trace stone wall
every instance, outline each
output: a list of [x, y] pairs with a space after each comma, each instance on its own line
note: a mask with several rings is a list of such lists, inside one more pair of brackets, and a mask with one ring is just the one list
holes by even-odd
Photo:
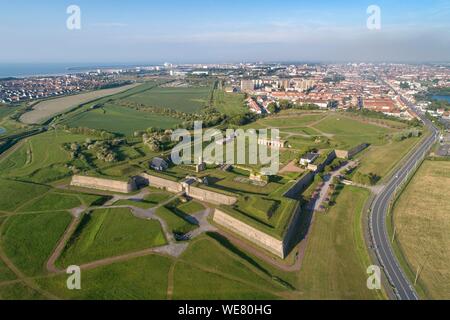
[[349, 150], [335, 150], [336, 155], [338, 158], [345, 159], [349, 159], [351, 158], [360, 152], [365, 149], [370, 145], [366, 143], [364, 143], [362, 144], [357, 146]]
[[311, 171], [306, 173], [296, 181], [296, 183], [282, 196], [295, 199], [299, 199], [299, 194], [310, 185], [314, 178], [315, 174], [315, 173]]
[[336, 150], [335, 152], [334, 150], [330, 152], [325, 160], [321, 163], [314, 164], [310, 164], [308, 165], [308, 169], [313, 171], [316, 173], [322, 172], [328, 164], [329, 165], [336, 157]]
[[162, 189], [166, 189], [166, 190], [174, 193], [178, 193], [182, 191], [183, 191], [183, 189], [182, 185], [178, 182], [173, 181], [154, 176], [144, 173], [140, 175], [144, 178], [148, 180], [149, 186]]
[[186, 194], [191, 197], [198, 200], [215, 204], [232, 205], [236, 203], [237, 202], [237, 198], [235, 197], [229, 196], [219, 193], [192, 186], [189, 186], [186, 190]]
[[229, 196], [216, 192], [188, 185], [185, 187], [179, 182], [169, 180], [144, 173], [140, 176], [147, 180], [148, 180], [149, 186], [164, 189], [174, 193], [178, 193], [184, 191], [186, 192], [186, 195], [198, 200], [214, 204], [225, 205], [232, 205], [238, 201], [236, 197]]
[[218, 209], [215, 209], [213, 221], [235, 233], [243, 237], [253, 243], [267, 250], [272, 253], [281, 258], [285, 258], [284, 246], [282, 241], [275, 238], [250, 226]]
[[80, 187], [108, 191], [124, 193], [129, 193], [137, 189], [134, 181], [120, 181], [102, 178], [92, 177], [86, 176], [76, 175], [72, 177], [70, 185]]

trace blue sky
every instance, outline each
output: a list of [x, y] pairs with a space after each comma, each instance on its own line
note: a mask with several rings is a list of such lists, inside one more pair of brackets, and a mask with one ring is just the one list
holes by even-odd
[[[0, 62], [101, 62], [105, 63], [134, 62], [159, 62], [163, 61], [188, 62], [279, 61], [444, 61], [450, 58], [450, 0], [369, 0], [332, 1], [328, 0], [283, 0], [279, 1], [259, 0], [212, 1], [208, 0], [172, 1], [130, 0], [126, 1], [104, 0], [38, 0], [20, 0], [10, 1], [0, 0], [0, 34], [2, 45], [0, 52]], [[81, 8], [81, 30], [67, 30], [66, 25], [66, 8], [73, 3]], [[381, 30], [367, 30], [367, 7], [374, 4], [381, 8]]]

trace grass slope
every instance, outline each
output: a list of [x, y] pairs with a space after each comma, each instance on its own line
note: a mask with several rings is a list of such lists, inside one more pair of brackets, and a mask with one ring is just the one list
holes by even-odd
[[449, 285], [450, 281], [450, 270], [448, 266], [450, 262], [450, 232], [450, 162], [444, 161], [425, 161], [415, 176], [402, 194], [395, 206], [394, 213], [394, 223], [397, 229], [397, 238], [403, 252], [414, 274], [419, 266], [421, 269], [419, 282], [425, 290], [426, 298], [431, 299], [450, 299]]
[[18, 268], [28, 275], [37, 275], [43, 273], [45, 263], [55, 247], [58, 241], [66, 229], [71, 220], [70, 214], [62, 212], [57, 213], [51, 213], [29, 214], [11, 216], [5, 223], [2, 229], [1, 240], [1, 244], [6, 254]]
[[0, 210], [5, 211], [13, 211], [19, 207], [34, 198], [38, 197], [49, 190], [50, 188], [42, 185], [38, 185], [27, 183], [15, 181], [0, 179]]
[[362, 226], [361, 215], [363, 207], [369, 196], [368, 191], [353, 187], [345, 187], [337, 200], [337, 204], [326, 214], [316, 214], [310, 235], [302, 267], [298, 279], [298, 288], [302, 291], [301, 298], [308, 299], [374, 299], [378, 297], [376, 292], [369, 290], [366, 285], [367, 278], [366, 269], [371, 265], [362, 234]]
[[113, 256], [120, 255], [157, 246], [164, 245], [166, 241], [162, 232], [159, 222], [154, 220], [144, 220], [134, 217], [128, 209], [100, 209], [84, 216], [73, 236], [69, 241], [58, 262], [59, 265], [66, 266], [73, 264], [81, 264]]
[[145, 112], [119, 106], [112, 104], [105, 105], [105, 107], [82, 113], [71, 118], [67, 122], [68, 125], [72, 127], [86, 127], [94, 129], [99, 129], [121, 134], [128, 136], [132, 136], [135, 131], [144, 130], [150, 127], [167, 128], [173, 127], [182, 121], [181, 120], [162, 115]]
[[171, 264], [171, 258], [155, 255], [150, 255], [89, 270], [83, 270], [82, 275], [81, 284], [82, 290], [68, 290], [66, 285], [67, 275], [63, 275], [51, 278], [42, 278], [37, 280], [38, 284], [43, 288], [61, 297], [68, 299], [95, 300], [160, 300], [166, 298], [168, 279], [167, 275]]

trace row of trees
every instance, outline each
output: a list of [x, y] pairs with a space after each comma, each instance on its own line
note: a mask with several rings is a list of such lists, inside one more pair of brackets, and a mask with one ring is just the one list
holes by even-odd
[[302, 110], [316, 110], [320, 109], [317, 105], [308, 103], [303, 104], [295, 103], [292, 102], [288, 100], [280, 100], [278, 103], [274, 102], [270, 103], [267, 108], [269, 112], [273, 114], [279, 112], [283, 110], [291, 109]]

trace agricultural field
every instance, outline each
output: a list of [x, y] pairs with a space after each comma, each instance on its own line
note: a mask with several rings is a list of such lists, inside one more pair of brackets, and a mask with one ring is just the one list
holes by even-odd
[[166, 241], [159, 222], [154, 220], [142, 220], [133, 216], [129, 209], [122, 208], [118, 209], [100, 209], [84, 215], [71, 239], [69, 241], [59, 260], [58, 265], [67, 266], [73, 264], [81, 264], [109, 257], [159, 246], [164, 245]]
[[60, 98], [51, 99], [40, 102], [34, 106], [32, 110], [23, 114], [20, 119], [23, 123], [30, 124], [39, 124], [52, 117], [70, 110], [79, 105], [107, 96], [113, 95], [130, 89], [137, 86], [139, 84], [133, 84], [115, 88], [99, 90]]
[[425, 161], [396, 202], [393, 213], [393, 222], [396, 229], [396, 236], [400, 251], [410, 270], [410, 274], [412, 278], [418, 270], [420, 270], [418, 285], [424, 299], [450, 299], [449, 285], [450, 281], [450, 272], [448, 268], [450, 261], [450, 253], [448, 249], [450, 245], [450, 203], [449, 199], [450, 189], [450, 161]]
[[145, 130], [151, 127], [156, 127], [165, 129], [174, 127], [178, 124], [182, 122], [180, 119], [173, 118], [166, 115], [161, 115], [119, 106], [114, 104], [107, 104], [101, 108], [96, 109], [86, 112], [80, 113], [66, 120], [64, 123], [72, 127], [86, 127], [94, 129], [105, 130], [109, 132], [121, 134], [127, 136], [132, 136], [135, 131]]
[[125, 103], [128, 101], [150, 107], [168, 108], [183, 112], [192, 113], [197, 111], [201, 108], [209, 103], [211, 92], [211, 87], [207, 86], [202, 86], [198, 87], [195, 86], [191, 87], [158, 87], [128, 97], [124, 99]]
[[228, 93], [216, 88], [213, 95], [213, 104], [216, 109], [220, 112], [224, 114], [232, 116], [234, 115], [243, 113], [247, 111], [247, 107], [246, 107], [244, 102], [245, 96], [244, 94], [234, 93]]

